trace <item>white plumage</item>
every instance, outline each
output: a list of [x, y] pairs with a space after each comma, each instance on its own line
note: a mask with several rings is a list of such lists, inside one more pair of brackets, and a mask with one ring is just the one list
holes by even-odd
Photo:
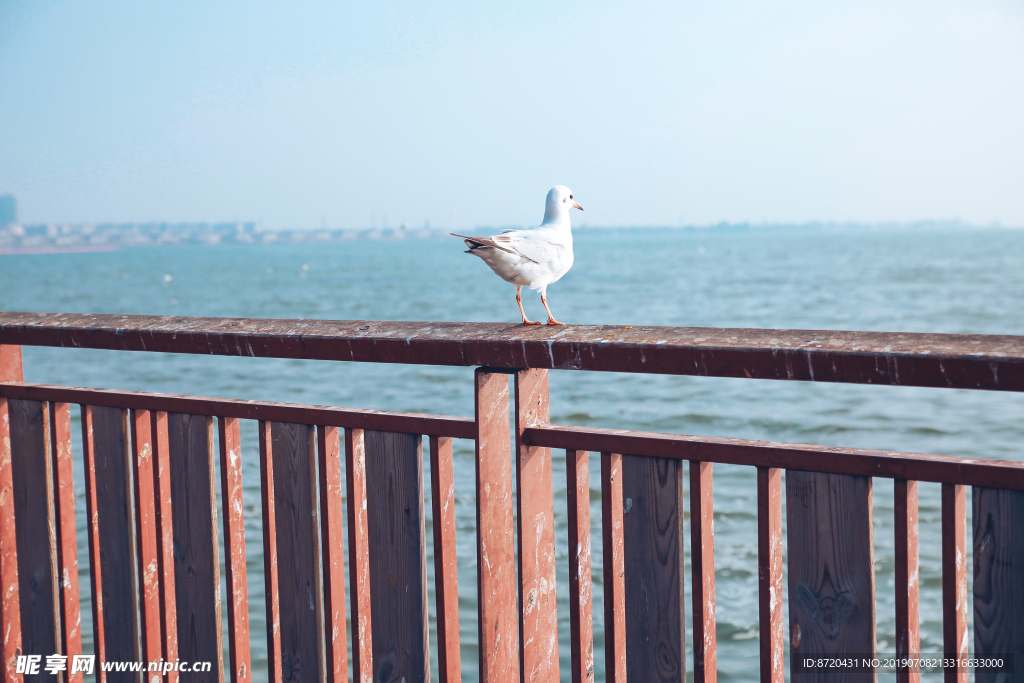
[[554, 319], [546, 302], [546, 287], [561, 278], [573, 265], [573, 249], [569, 210], [573, 208], [582, 209], [567, 186], [557, 185], [547, 193], [544, 219], [541, 225], [534, 229], [522, 230], [504, 230], [501, 234], [488, 237], [473, 237], [451, 233], [455, 236], [463, 238], [469, 248], [467, 252], [478, 256], [500, 277], [516, 286], [516, 296], [524, 324], [541, 324], [528, 320], [522, 307], [521, 288], [526, 286], [540, 293], [542, 302], [549, 316], [548, 324], [563, 324]]

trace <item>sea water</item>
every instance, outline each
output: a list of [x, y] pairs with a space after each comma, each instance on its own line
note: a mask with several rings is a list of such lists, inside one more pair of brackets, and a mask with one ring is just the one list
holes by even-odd
[[[568, 323], [1002, 334], [1024, 334], [1024, 231], [995, 229], [752, 228], [744, 231], [628, 230], [576, 230], [574, 268], [547, 292], [555, 316]], [[276, 245], [138, 248], [107, 253], [0, 256], [0, 310], [276, 318], [517, 322], [514, 290], [463, 250], [461, 240], [449, 239]], [[556, 423], [1017, 460], [1024, 458], [1024, 396], [1006, 393], [730, 379], [552, 371], [551, 419]], [[473, 412], [473, 369], [292, 360], [235, 358], [25, 347], [25, 381], [470, 416]], [[752, 468], [716, 465], [714, 482], [718, 665], [722, 681], [758, 680], [755, 474]], [[477, 680], [474, 482], [472, 442], [456, 441], [454, 455], [464, 680]], [[254, 424], [243, 422], [243, 470], [254, 681], [266, 680], [265, 616], [258, 455]], [[921, 651], [941, 651], [939, 485], [920, 484]], [[892, 482], [874, 480], [874, 550], [878, 652], [894, 652], [894, 579]], [[569, 680], [566, 512], [564, 452], [553, 452], [562, 679]], [[604, 680], [599, 460], [594, 453], [591, 464], [596, 681]], [[91, 651], [91, 618], [80, 440], [74, 428], [83, 628], [86, 652]], [[434, 593], [429, 594], [432, 669], [437, 678]], [[524, 300], [530, 317], [543, 319], [543, 309], [532, 292]], [[689, 564], [686, 571], [687, 649], [691, 641]], [[434, 581], [431, 545], [428, 539], [428, 582]]]

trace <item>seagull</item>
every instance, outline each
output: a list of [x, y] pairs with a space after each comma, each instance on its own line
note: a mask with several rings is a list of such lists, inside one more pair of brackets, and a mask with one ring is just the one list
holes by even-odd
[[551, 315], [546, 299], [547, 286], [561, 278], [571, 267], [574, 261], [569, 208], [583, 209], [574, 199], [573, 194], [568, 187], [558, 184], [547, 193], [543, 223], [536, 228], [524, 230], [503, 230], [501, 234], [488, 237], [473, 237], [449, 233], [454, 236], [463, 238], [469, 248], [466, 253], [477, 255], [500, 277], [515, 286], [517, 301], [524, 325], [539, 325], [543, 323], [528, 320], [522, 305], [521, 288], [526, 286], [540, 293], [541, 300], [548, 314], [547, 325], [563, 325]]

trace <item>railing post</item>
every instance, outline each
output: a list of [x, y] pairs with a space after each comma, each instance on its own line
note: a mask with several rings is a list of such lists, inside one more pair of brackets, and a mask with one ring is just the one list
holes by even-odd
[[0, 344], [0, 382], [24, 382], [22, 353], [21, 346]]
[[513, 493], [512, 488], [508, 374], [479, 367], [475, 372], [476, 457], [476, 493], [480, 683], [501, 683], [520, 680], [519, 637], [516, 592], [515, 550], [513, 528]]
[[525, 428], [538, 424], [547, 424], [550, 420], [550, 403], [548, 387], [548, 371], [543, 369], [520, 370], [515, 376], [517, 528], [519, 573], [521, 666], [524, 681], [560, 681], [556, 592], [556, 574], [551, 449], [527, 445], [523, 437]]
[[[2, 592], [0, 599], [0, 631], [3, 635], [3, 682], [21, 680], [21, 675], [15, 673], [17, 656], [20, 652], [22, 645], [21, 632], [19, 582], [17, 563], [16, 529], [13, 503], [0, 506], [0, 585]], [[0, 496], [9, 501], [13, 496], [13, 477], [9, 404], [7, 398], [0, 398]], [[3, 381], [13, 381], [9, 373]], [[0, 346], [0, 353], [10, 347]], [[10, 364], [1, 370], [10, 368]]]

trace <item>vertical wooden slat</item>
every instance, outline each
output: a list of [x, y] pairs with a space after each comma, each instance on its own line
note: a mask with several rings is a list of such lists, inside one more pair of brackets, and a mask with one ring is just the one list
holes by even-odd
[[264, 567], [265, 595], [268, 650], [268, 671], [270, 683], [282, 683], [282, 660], [281, 627], [279, 594], [275, 488], [272, 425], [266, 421], [259, 421], [258, 425], [260, 457]]
[[[139, 598], [137, 576], [131, 453], [128, 411], [121, 408], [91, 407], [93, 459], [96, 500], [95, 517], [98, 523], [97, 560], [103, 579], [93, 598], [102, 600], [102, 615], [98, 622], [102, 627], [106, 661], [138, 661], [142, 658], [139, 637]], [[142, 680], [138, 673], [112, 671], [106, 673], [106, 680], [112, 683]]]
[[[60, 611], [61, 652], [67, 656], [69, 662], [76, 655], [82, 654], [81, 622], [75, 512], [75, 498], [73, 473], [70, 404], [50, 402], [50, 411], [52, 428], [51, 432], [55, 489], [58, 555], [58, 584]], [[80, 683], [84, 677], [80, 671], [69, 675], [67, 683]]]
[[519, 591], [520, 664], [523, 678], [527, 681], [559, 681], [558, 619], [557, 615], [552, 466], [550, 448], [531, 446], [524, 442], [523, 433], [526, 428], [538, 424], [547, 424], [550, 420], [550, 403], [548, 387], [548, 371], [544, 369], [519, 370], [515, 375], [515, 401], [517, 536]]
[[[178, 660], [174, 545], [172, 492], [171, 487], [171, 470], [169, 456], [168, 415], [166, 411], [151, 411], [151, 433], [153, 438], [155, 487], [157, 499], [158, 549], [160, 581], [160, 608], [162, 623], [162, 655], [166, 663]], [[178, 683], [179, 671], [169, 671], [166, 675], [167, 683]]]
[[872, 481], [867, 477], [788, 470], [786, 474], [788, 563], [791, 675], [793, 681], [819, 681], [819, 672], [804, 672], [797, 664], [797, 658], [803, 654], [843, 656], [852, 653], [873, 655], [875, 651], [875, 612], [872, 511]]
[[601, 453], [602, 526], [603, 550], [604, 626], [606, 679], [607, 683], [625, 683], [627, 672], [624, 546], [622, 455], [615, 453]]
[[479, 368], [475, 371], [476, 461], [478, 588], [480, 683], [494, 683], [518, 680], [520, 671], [512, 484], [508, 378], [506, 374], [494, 373]]
[[229, 678], [232, 683], [244, 683], [251, 680], [251, 664], [249, 635], [247, 579], [240, 436], [238, 419], [221, 417], [218, 421], [219, 430], [221, 482], [221, 496], [223, 512], [226, 584], [229, 600], [228, 615], [230, 665]]
[[456, 530], [452, 446], [451, 437], [430, 436], [431, 493], [433, 528], [435, 577], [435, 591], [437, 610], [437, 629], [439, 668], [440, 683], [461, 683], [461, 659], [459, 625], [458, 582], [456, 543]]
[[[894, 513], [896, 610], [896, 654], [900, 659], [920, 652], [918, 522], [918, 481], [897, 479], [894, 483]], [[921, 677], [919, 667], [904, 667], [896, 670], [897, 683], [920, 683]]]
[[288, 558], [288, 562], [279, 562], [277, 569], [281, 626], [281, 669], [285, 680], [318, 681], [325, 667], [325, 655], [318, 513], [316, 503], [317, 490], [315, 432], [314, 426], [275, 422], [272, 426], [277, 547], [279, 558]]
[[341, 475], [341, 459], [339, 427], [321, 426], [316, 428], [318, 438], [320, 510], [325, 623], [326, 661], [326, 679], [328, 683], [347, 683], [348, 675], [343, 533], [345, 523], [344, 516]]
[[370, 581], [370, 567], [368, 551], [367, 501], [364, 430], [360, 429], [346, 429], [346, 484], [347, 490], [351, 621], [353, 630], [352, 643], [353, 676], [356, 683], [370, 683], [373, 679], [373, 659]]
[[1015, 665], [1013, 673], [977, 668], [975, 672], [976, 683], [1022, 683], [1024, 677], [1024, 623], [1024, 491], [1015, 491], [976, 487], [972, 489], [974, 568], [973, 594], [974, 604], [974, 657], [982, 658], [994, 655], [1013, 654]]
[[[145, 661], [157, 661], [162, 657], [163, 651], [161, 627], [159, 557], [153, 452], [153, 446], [150, 410], [132, 409], [131, 413], [132, 431], [132, 451], [135, 462], [133, 477], [136, 507], [135, 523], [138, 542], [138, 578], [141, 589], [140, 603], [141, 615], [142, 656]], [[161, 679], [161, 673], [147, 673], [146, 680], [155, 683]]]
[[692, 461], [689, 463], [692, 585], [694, 683], [717, 683], [716, 612], [715, 579], [713, 481], [713, 463]]
[[[102, 590], [102, 570], [100, 540], [99, 509], [94, 420], [93, 406], [81, 405], [83, 437], [83, 455], [86, 498], [87, 530], [90, 567], [90, 581], [94, 652], [97, 662], [106, 661], [106, 653]], [[107, 673], [98, 669], [97, 682], [106, 683]]]
[[630, 681], [670, 682], [684, 683], [686, 678], [685, 642], [683, 538], [683, 461], [631, 456], [622, 456], [622, 491], [623, 501], [627, 676]]
[[[968, 609], [966, 573], [966, 487], [962, 485], [943, 483], [941, 497], [942, 539], [942, 570], [943, 646], [945, 658], [966, 658], [968, 653], [967, 613]], [[944, 683], [968, 683], [968, 667], [958, 665], [944, 668]]]
[[[17, 657], [22, 652], [20, 601], [19, 591], [6, 588], [19, 585], [17, 550], [16, 524], [13, 504], [0, 504], [0, 586], [4, 587], [0, 600], [0, 626], [3, 636], [3, 660], [2, 678], [4, 682], [22, 680], [22, 675], [15, 673]], [[11, 438], [9, 406], [8, 399], [0, 397], [0, 501], [10, 501], [14, 494], [11, 452]], [[14, 354], [6, 349], [16, 348], [20, 359], [20, 347], [0, 346], [0, 353]], [[8, 358], [0, 354], [0, 359]]]
[[60, 651], [59, 605], [56, 530], [50, 432], [49, 406], [46, 402], [9, 400], [11, 458], [13, 478], [13, 500], [18, 552], [17, 556], [20, 599], [22, 648], [24, 654], [46, 656]]
[[426, 553], [422, 450], [422, 436], [366, 430], [365, 435], [371, 596], [372, 606], [374, 681], [429, 682], [428, 621], [426, 578]]
[[181, 680], [223, 681], [224, 677], [219, 550], [218, 546], [216, 484], [213, 428], [212, 417], [175, 413], [168, 413], [168, 440], [171, 477], [173, 526], [175, 555], [175, 591], [178, 655], [182, 661], [212, 661], [213, 671], [200, 679], [197, 674], [180, 673]]
[[592, 569], [590, 503], [589, 451], [567, 450], [566, 455], [566, 467], [568, 530], [569, 579], [571, 669], [572, 683], [588, 683], [594, 679], [593, 617], [592, 602]]
[[761, 683], [784, 683], [784, 653], [782, 559], [782, 469], [757, 467], [758, 531], [758, 553], [760, 652]]
[[23, 363], [21, 346], [17, 345], [8, 345], [0, 344], [0, 383], [15, 382], [24, 382]]

